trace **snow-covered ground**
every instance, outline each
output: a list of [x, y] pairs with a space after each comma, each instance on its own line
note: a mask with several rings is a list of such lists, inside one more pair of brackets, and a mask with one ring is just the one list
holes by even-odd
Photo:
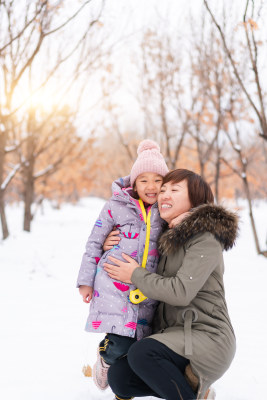
[[[94, 386], [91, 379], [84, 377], [81, 371], [84, 364], [94, 364], [96, 357], [96, 347], [102, 335], [86, 333], [83, 329], [86, 321], [88, 305], [82, 302], [75, 285], [80, 262], [88, 234], [103, 205], [103, 201], [95, 198], [82, 200], [77, 206], [66, 205], [60, 210], [54, 210], [46, 203], [43, 215], [40, 211], [34, 220], [31, 234], [21, 232], [22, 218], [22, 209], [18, 206], [8, 207], [8, 219], [11, 235], [5, 242], [0, 242], [0, 399], [8, 400], [112, 400], [113, 396], [110, 390], [101, 393]], [[226, 292], [230, 314], [237, 336], [237, 353], [231, 368], [215, 385], [218, 400], [258, 400], [266, 398], [267, 347], [266, 342], [267, 325], [266, 318], [267, 294], [267, 259], [256, 255], [246, 209], [241, 211], [242, 220], [240, 237], [235, 248], [225, 255], [226, 270], [225, 277]], [[262, 241], [262, 247], [266, 246], [267, 218], [267, 204], [261, 204], [255, 210], [257, 225]]]

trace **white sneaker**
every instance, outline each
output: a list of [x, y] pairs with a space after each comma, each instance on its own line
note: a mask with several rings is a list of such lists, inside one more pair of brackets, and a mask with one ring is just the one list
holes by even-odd
[[207, 391], [205, 394], [204, 400], [215, 400], [216, 396], [216, 394], [215, 389], [211, 386]]
[[110, 365], [106, 364], [100, 355], [98, 350], [97, 355], [97, 360], [93, 367], [92, 377], [95, 384], [100, 390], [105, 390], [109, 386], [108, 383], [107, 375]]

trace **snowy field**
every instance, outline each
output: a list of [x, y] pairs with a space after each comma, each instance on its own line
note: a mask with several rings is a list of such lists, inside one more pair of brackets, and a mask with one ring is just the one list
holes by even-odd
[[[91, 198], [81, 201], [78, 206], [65, 205], [59, 212], [46, 203], [43, 215], [40, 211], [34, 220], [31, 235], [21, 231], [22, 221], [22, 210], [19, 206], [8, 207], [8, 220], [12, 236], [4, 242], [0, 242], [0, 311], [1, 315], [0, 334], [0, 398], [4, 400], [112, 400], [113, 396], [110, 390], [101, 393], [94, 386], [91, 379], [84, 377], [81, 371], [84, 364], [94, 364], [96, 357], [96, 347], [103, 335], [86, 333], [83, 329], [86, 321], [88, 305], [83, 303], [75, 287], [77, 275], [86, 240], [91, 228], [103, 204], [102, 200]], [[235, 248], [225, 255], [226, 270], [225, 275], [226, 292], [230, 314], [237, 338], [237, 352], [232, 366], [222, 379], [216, 382], [217, 400], [260, 400], [267, 399], [266, 390], [267, 354], [266, 338], [267, 328], [266, 312], [267, 300], [267, 259], [256, 255], [246, 209], [241, 211], [242, 220], [240, 237]], [[262, 245], [266, 247], [267, 219], [267, 203], [254, 208]]]

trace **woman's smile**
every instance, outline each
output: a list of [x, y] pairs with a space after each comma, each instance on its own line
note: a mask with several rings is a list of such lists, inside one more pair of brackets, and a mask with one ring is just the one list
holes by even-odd
[[167, 208], [171, 208], [172, 206], [171, 205], [166, 203], [162, 203], [161, 207], [162, 209]]

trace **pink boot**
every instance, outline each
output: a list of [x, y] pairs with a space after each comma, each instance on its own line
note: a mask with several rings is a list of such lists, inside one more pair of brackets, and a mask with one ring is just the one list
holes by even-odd
[[92, 377], [95, 384], [100, 390], [104, 390], [109, 386], [108, 384], [107, 375], [110, 365], [106, 364], [100, 355], [98, 350], [97, 355], [97, 360], [93, 367]]

